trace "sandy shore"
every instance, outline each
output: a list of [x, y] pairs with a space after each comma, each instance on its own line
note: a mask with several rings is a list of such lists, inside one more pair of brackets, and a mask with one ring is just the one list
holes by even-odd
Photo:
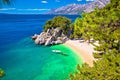
[[69, 40], [64, 44], [66, 45], [73, 49], [76, 53], [76, 54], [82, 58], [82, 60], [90, 66], [92, 67], [93, 65], [93, 61], [95, 60], [92, 54], [94, 52], [94, 48], [93, 50], [94, 46], [91, 46], [93, 45], [86, 43], [88, 42], [84, 42], [80, 43], [79, 40]]

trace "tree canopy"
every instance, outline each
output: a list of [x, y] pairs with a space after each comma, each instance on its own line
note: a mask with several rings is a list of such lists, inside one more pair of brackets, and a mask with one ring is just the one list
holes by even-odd
[[[100, 58], [98, 61], [94, 62], [94, 66], [93, 67], [89, 67], [89, 66], [85, 64], [81, 67], [78, 64], [77, 66], [78, 72], [77, 70], [75, 74], [70, 75], [71, 80], [119, 80], [120, 78], [120, 43], [120, 0], [111, 0], [111, 3], [106, 6], [105, 8], [101, 9], [95, 9], [95, 11], [88, 13], [82, 14], [83, 17], [81, 18], [77, 18], [74, 24], [74, 37], [81, 37], [85, 39], [86, 40], [94, 39], [94, 41], [98, 41], [99, 42], [99, 46], [95, 45], [95, 50], [99, 52], [93, 54], [95, 58]], [[92, 44], [94, 44], [93, 42]], [[102, 55], [101, 53], [102, 51]]]
[[[96, 50], [101, 51], [107, 52], [110, 51], [115, 48], [119, 53], [120, 51], [120, 47], [119, 49], [120, 43], [120, 38], [119, 40], [120, 36], [120, 7], [119, 9], [120, 4], [118, 6], [118, 4], [120, 1], [117, 0], [111, 1], [112, 3], [108, 5], [103, 9], [95, 9], [95, 11], [91, 13], [89, 13], [83, 14], [83, 18], [78, 18], [75, 20], [74, 27], [75, 25], [74, 30], [74, 37], [81, 37], [85, 39], [86, 40], [90, 40], [92, 37], [95, 41], [99, 41], [100, 46], [96, 46]], [[110, 5], [114, 5], [113, 7]], [[117, 3], [116, 5], [114, 4]], [[115, 2], [117, 1], [119, 2]]]
[[49, 20], [45, 23], [44, 30], [47, 31], [47, 29], [55, 28], [59, 27], [60, 29], [60, 31], [61, 29], [64, 34], [68, 34], [67, 33], [70, 28], [71, 20], [68, 18], [61, 16], [56, 16], [51, 20]]

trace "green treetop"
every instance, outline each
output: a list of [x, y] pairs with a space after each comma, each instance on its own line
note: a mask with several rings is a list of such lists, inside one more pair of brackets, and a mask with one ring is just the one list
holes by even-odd
[[[120, 0], [111, 0], [111, 3], [106, 6], [105, 8], [101, 9], [94, 9], [96, 10], [90, 13], [87, 13], [83, 14], [83, 18], [77, 18], [74, 24], [74, 37], [81, 37], [85, 39], [86, 40], [94, 39], [94, 41], [98, 41], [99, 42], [99, 46], [96, 46], [95, 49], [99, 53], [94, 53], [95, 57], [97, 58], [99, 57], [100, 59], [95, 62], [93, 67], [89, 67], [89, 66], [85, 64], [81, 67], [78, 65], [77, 64], [77, 69], [78, 69], [75, 74], [70, 75], [71, 80], [120, 80], [120, 45]], [[102, 52], [102, 54], [100, 53], [99, 52]]]
[[63, 31], [64, 34], [68, 34], [67, 33], [70, 28], [71, 20], [68, 18], [61, 16], [57, 16], [55, 17], [51, 20], [48, 20], [45, 25], [44, 27], [44, 31], [47, 31], [47, 29], [55, 28], [59, 27], [59, 29]]

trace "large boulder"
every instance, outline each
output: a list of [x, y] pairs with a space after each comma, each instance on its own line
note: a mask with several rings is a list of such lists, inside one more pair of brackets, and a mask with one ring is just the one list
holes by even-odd
[[38, 44], [44, 44], [46, 41], [44, 36], [43, 38], [41, 37], [39, 41], [41, 42]]
[[45, 37], [46, 33], [44, 32], [43, 31], [40, 35], [39, 34], [35, 40], [35, 44], [44, 44], [45, 43], [46, 35]]
[[48, 29], [46, 33], [49, 37], [50, 36], [52, 35], [52, 30], [50, 29]]
[[43, 32], [38, 36], [40, 38], [44, 36], [45, 36], [45, 34], [47, 33]]
[[53, 36], [50, 37], [50, 39], [49, 37], [45, 43], [46, 46], [49, 45], [53, 44], [53, 41], [55, 41], [55, 37]]
[[40, 42], [38, 38], [35, 40], [35, 44], [39, 44]]
[[56, 38], [60, 36], [61, 36], [61, 30], [58, 28], [54, 29], [53, 37], [54, 35]]
[[35, 40], [35, 44], [43, 44], [47, 46], [49, 45], [56, 44], [62, 44], [63, 43], [68, 39], [67, 36], [63, 35], [62, 36], [62, 31], [58, 28], [54, 29], [48, 29], [47, 32], [43, 32], [39, 35], [35, 34], [36, 35], [32, 36], [32, 39]]
[[69, 40], [67, 36], [64, 36], [62, 39], [63, 44], [64, 43], [68, 40]]

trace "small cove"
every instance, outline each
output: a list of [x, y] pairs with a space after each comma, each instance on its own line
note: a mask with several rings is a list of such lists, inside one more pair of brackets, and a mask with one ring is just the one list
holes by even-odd
[[[0, 67], [5, 70], [6, 74], [6, 76], [2, 79], [5, 80], [63, 80], [69, 77], [69, 74], [74, 72], [76, 68], [76, 64], [82, 64], [82, 61], [79, 61], [77, 57], [71, 49], [63, 45], [57, 45], [49, 47], [45, 46], [35, 45], [33, 41], [31, 40], [30, 36], [34, 34], [34, 33], [38, 33], [38, 34], [44, 29], [40, 26], [43, 26], [46, 21], [54, 17], [53, 15], [30, 15], [9, 15], [5, 14], [6, 17], [2, 18], [3, 14], [1, 15], [0, 16], [0, 22], [1, 26], [0, 31], [0, 46]], [[54, 53], [52, 50], [59, 50], [63, 52], [69, 56], [66, 56], [59, 54]], [[66, 17], [68, 17], [73, 19], [73, 20], [78, 16], [73, 16], [70, 15]]]

